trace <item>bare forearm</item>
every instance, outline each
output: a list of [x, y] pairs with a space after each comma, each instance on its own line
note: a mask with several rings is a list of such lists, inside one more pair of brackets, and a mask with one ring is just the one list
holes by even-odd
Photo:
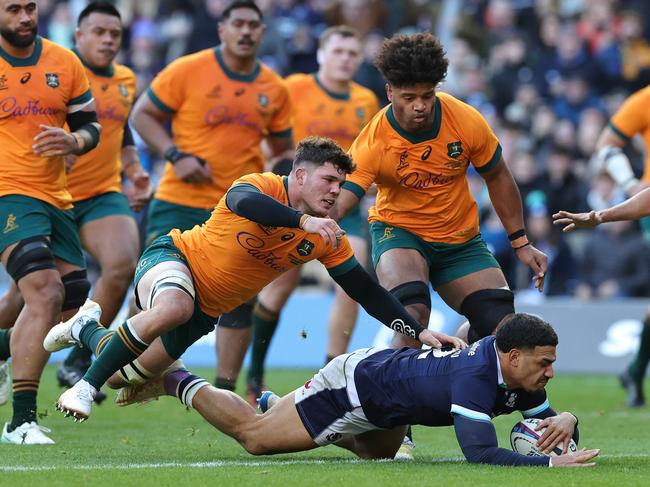
[[140, 174], [144, 171], [139, 161], [137, 149], [135, 146], [126, 146], [122, 148], [121, 153], [122, 167], [124, 175], [131, 181], [136, 175]]
[[[508, 234], [524, 228], [523, 210], [522, 206], [521, 197], [517, 186], [510, 172], [505, 168], [497, 169], [500, 174], [486, 178], [486, 182], [491, 201], [499, 218]], [[506, 166], [502, 160], [499, 164]]]
[[598, 212], [601, 222], [608, 222], [626, 220], [636, 220], [646, 216], [650, 215], [650, 188], [647, 188], [618, 205]]
[[158, 154], [164, 154], [166, 150], [173, 146], [173, 141], [164, 126], [163, 122], [148, 113], [143, 111], [133, 114], [132, 126], [144, 140], [150, 148], [154, 149]]

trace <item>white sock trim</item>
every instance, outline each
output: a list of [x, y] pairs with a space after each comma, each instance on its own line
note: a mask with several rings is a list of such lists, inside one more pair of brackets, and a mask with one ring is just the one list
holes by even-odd
[[181, 402], [187, 406], [193, 408], [192, 402], [194, 397], [199, 390], [204, 387], [210, 385], [210, 383], [204, 379], [200, 378], [197, 378], [185, 387], [184, 391], [182, 391], [182, 395]]
[[149, 345], [149, 343], [147, 343], [143, 340], [140, 338], [130, 320], [129, 318], [128, 320], [126, 320], [125, 324], [135, 339], [143, 345], [143, 348], [147, 348]]

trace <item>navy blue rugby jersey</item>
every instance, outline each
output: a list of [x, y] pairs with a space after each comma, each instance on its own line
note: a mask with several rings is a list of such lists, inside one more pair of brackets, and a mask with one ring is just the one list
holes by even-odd
[[398, 425], [419, 424], [430, 426], [453, 426], [453, 413], [472, 419], [490, 421], [492, 417], [520, 410], [525, 417], [536, 416], [550, 407], [544, 390], [532, 393], [520, 389], [508, 390], [501, 374], [495, 343], [495, 337], [491, 336], [477, 341], [463, 351], [420, 350], [408, 348], [382, 350], [360, 361], [354, 372], [355, 383], [360, 402], [366, 416], [372, 423], [381, 428], [391, 428]]

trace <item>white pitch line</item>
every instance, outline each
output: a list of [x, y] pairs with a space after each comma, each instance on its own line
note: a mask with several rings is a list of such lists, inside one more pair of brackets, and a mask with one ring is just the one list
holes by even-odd
[[[229, 460], [205, 462], [193, 462], [189, 463], [175, 462], [124, 464], [70, 465], [30, 466], [0, 466], [0, 472], [34, 472], [64, 470], [111, 470], [122, 469], [126, 470], [137, 469], [170, 468], [186, 467], [191, 468], [246, 467], [265, 467], [299, 465], [307, 465], [346, 464], [350, 465], [374, 462], [383, 463], [389, 463], [393, 460], [378, 460], [374, 461], [355, 459], [344, 460], [310, 459], [303, 460], [254, 461], [238, 460]], [[650, 454], [606, 454], [600, 456], [599, 459], [650, 459]], [[461, 463], [466, 460], [461, 457], [451, 457], [449, 458], [435, 458], [428, 461], [428, 463]]]

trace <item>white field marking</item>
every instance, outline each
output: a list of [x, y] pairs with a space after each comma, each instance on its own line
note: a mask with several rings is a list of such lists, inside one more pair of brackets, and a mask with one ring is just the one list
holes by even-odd
[[[121, 464], [73, 465], [29, 466], [0, 466], [0, 472], [32, 472], [66, 470], [97, 470], [174, 468], [184, 467], [191, 468], [245, 467], [262, 467], [266, 468], [276, 466], [299, 465], [309, 465], [346, 464], [351, 465], [373, 463], [390, 463], [394, 460], [368, 460], [352, 459], [346, 460], [306, 459], [304, 460], [255, 461], [237, 460], [230, 460], [206, 462], [193, 462], [187, 463], [177, 462], [155, 463]], [[596, 459], [650, 459], [650, 454], [602, 454]], [[461, 457], [450, 457], [448, 458], [436, 458], [430, 459], [425, 463], [462, 463], [466, 460]], [[397, 465], [405, 462], [396, 461]], [[418, 463], [423, 463], [421, 459]]]

